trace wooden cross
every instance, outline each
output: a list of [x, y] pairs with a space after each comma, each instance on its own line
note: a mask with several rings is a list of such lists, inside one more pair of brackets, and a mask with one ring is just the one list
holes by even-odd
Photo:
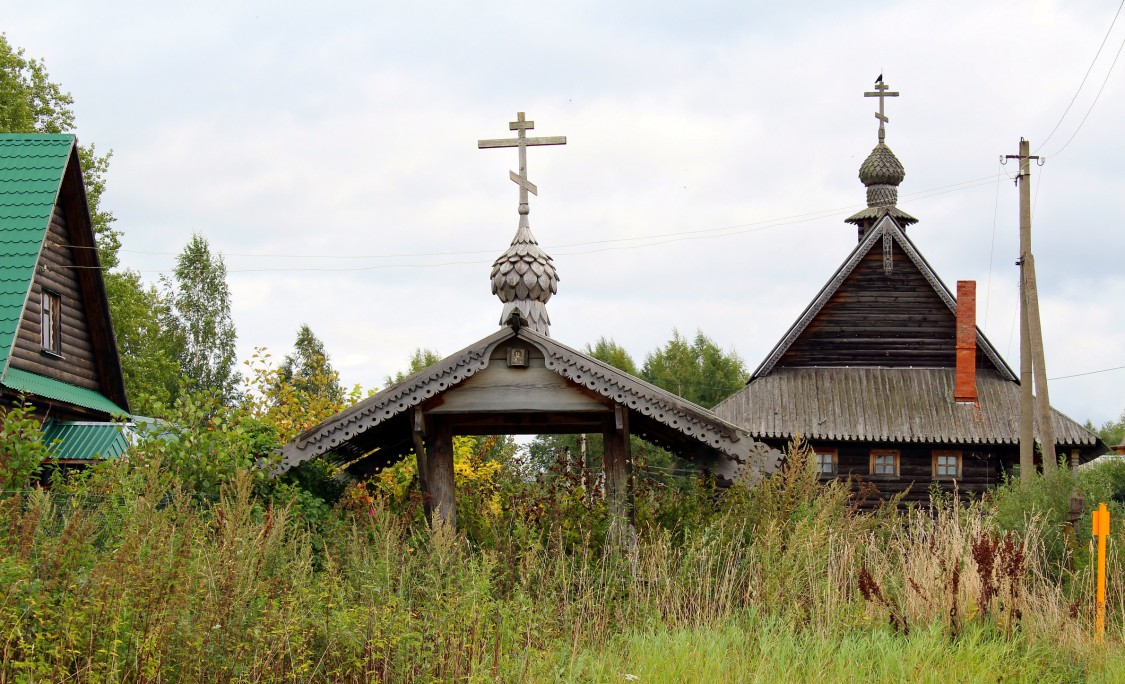
[[884, 102], [886, 97], [899, 97], [899, 92], [887, 92], [889, 86], [882, 82], [881, 76], [874, 86], [877, 92], [864, 92], [865, 97], [879, 97], [879, 111], [875, 114], [876, 118], [880, 121], [878, 137], [880, 143], [883, 143], [885, 139], [885, 133], [884, 124], [890, 120], [884, 113]]
[[517, 121], [509, 122], [509, 129], [518, 131], [516, 138], [508, 139], [487, 139], [478, 141], [478, 149], [505, 147], [519, 147], [519, 174], [510, 171], [510, 179], [520, 187], [520, 195], [521, 213], [526, 213], [528, 201], [528, 192], [537, 196], [537, 187], [527, 179], [526, 150], [527, 146], [554, 145], [566, 145], [566, 136], [538, 137], [526, 137], [526, 131], [534, 129], [534, 122], [525, 120], [525, 112], [518, 112]]

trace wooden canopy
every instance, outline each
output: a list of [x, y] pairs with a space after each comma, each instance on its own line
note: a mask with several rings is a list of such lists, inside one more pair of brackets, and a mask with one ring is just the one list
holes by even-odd
[[[504, 328], [309, 429], [284, 447], [279, 473], [312, 458], [323, 457], [341, 465], [353, 476], [363, 477], [397, 461], [412, 450], [425, 453], [428, 463], [421, 462], [424, 487], [441, 490], [445, 443], [454, 435], [600, 433], [606, 436], [607, 491], [625, 485], [629, 470], [628, 435], [634, 433], [709, 470], [724, 484], [739, 482], [752, 484], [778, 469], [783, 454], [751, 438], [747, 432], [709, 411], [526, 327], [517, 311]], [[450, 460], [448, 470], [449, 492], [431, 491], [440, 506], [452, 505], [452, 469]]]

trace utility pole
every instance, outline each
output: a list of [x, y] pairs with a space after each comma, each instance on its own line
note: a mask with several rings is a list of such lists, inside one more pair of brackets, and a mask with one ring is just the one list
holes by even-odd
[[1030, 160], [1040, 158], [1030, 154], [1030, 142], [1021, 137], [1018, 155], [1006, 155], [1004, 159], [1020, 159], [1020, 168], [1017, 180], [1020, 192], [1019, 202], [1020, 226], [1020, 284], [1021, 376], [1020, 465], [1021, 479], [1028, 480], [1034, 472], [1034, 423], [1038, 422], [1044, 472], [1054, 467], [1057, 461], [1053, 426], [1051, 419], [1034, 262], [1031, 244]]

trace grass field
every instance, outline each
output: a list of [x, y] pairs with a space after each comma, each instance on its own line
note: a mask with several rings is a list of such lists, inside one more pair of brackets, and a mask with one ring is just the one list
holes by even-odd
[[[963, 506], [937, 500], [929, 511], [858, 513], [845, 485], [822, 485], [808, 469], [793, 467], [753, 491], [714, 492], [666, 487], [638, 491], [636, 538], [626, 546], [607, 542], [605, 505], [567, 485], [517, 477], [459, 490], [465, 529], [428, 528], [414, 502], [354, 495], [330, 509], [262, 493], [252, 472], [240, 471], [223, 483], [217, 500], [186, 490], [161, 461], [136, 459], [108, 466], [51, 493], [36, 491], [0, 496], [0, 682], [456, 681], [669, 682], [1125, 682], [1125, 592], [1116, 533], [1112, 541], [1106, 642], [1093, 640], [1093, 579], [1085, 540], [1062, 537], [1031, 491], [1019, 491]], [[1028, 512], [1011, 527], [1013, 501]]]

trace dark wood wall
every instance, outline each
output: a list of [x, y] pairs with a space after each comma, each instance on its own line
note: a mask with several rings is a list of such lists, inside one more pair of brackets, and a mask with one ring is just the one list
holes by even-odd
[[[955, 316], [897, 243], [893, 243], [893, 268], [888, 275], [884, 270], [882, 245], [877, 241], [817, 315], [783, 355], [777, 365], [792, 366], [955, 367]], [[985, 356], [978, 350], [977, 365], [987, 367]]]
[[[92, 390], [101, 391], [101, 385], [97, 370], [95, 352], [86, 318], [87, 307], [83, 299], [70, 232], [64, 212], [57, 205], [54, 210], [47, 238], [40, 255], [30, 293], [16, 337], [12, 353], [11, 366]], [[41, 341], [41, 294], [44, 287], [61, 295], [61, 326], [62, 358], [43, 352]]]
[[[977, 498], [1002, 483], [1005, 473], [1010, 475], [1018, 457], [1018, 447], [1013, 445], [985, 445], [913, 444], [874, 442], [815, 442], [813, 448], [836, 449], [838, 461], [838, 475], [842, 480], [851, 476], [853, 491], [858, 492], [873, 485], [876, 490], [864, 506], [869, 508], [882, 500], [908, 490], [903, 503], [928, 504], [932, 487], [936, 484], [945, 492], [957, 491], [964, 499], [970, 496]], [[935, 451], [961, 451], [962, 472], [959, 478], [938, 478], [933, 476], [933, 456]], [[897, 450], [899, 454], [899, 476], [872, 475], [870, 471], [870, 458], [872, 450]], [[770, 444], [784, 450], [786, 444]]]

